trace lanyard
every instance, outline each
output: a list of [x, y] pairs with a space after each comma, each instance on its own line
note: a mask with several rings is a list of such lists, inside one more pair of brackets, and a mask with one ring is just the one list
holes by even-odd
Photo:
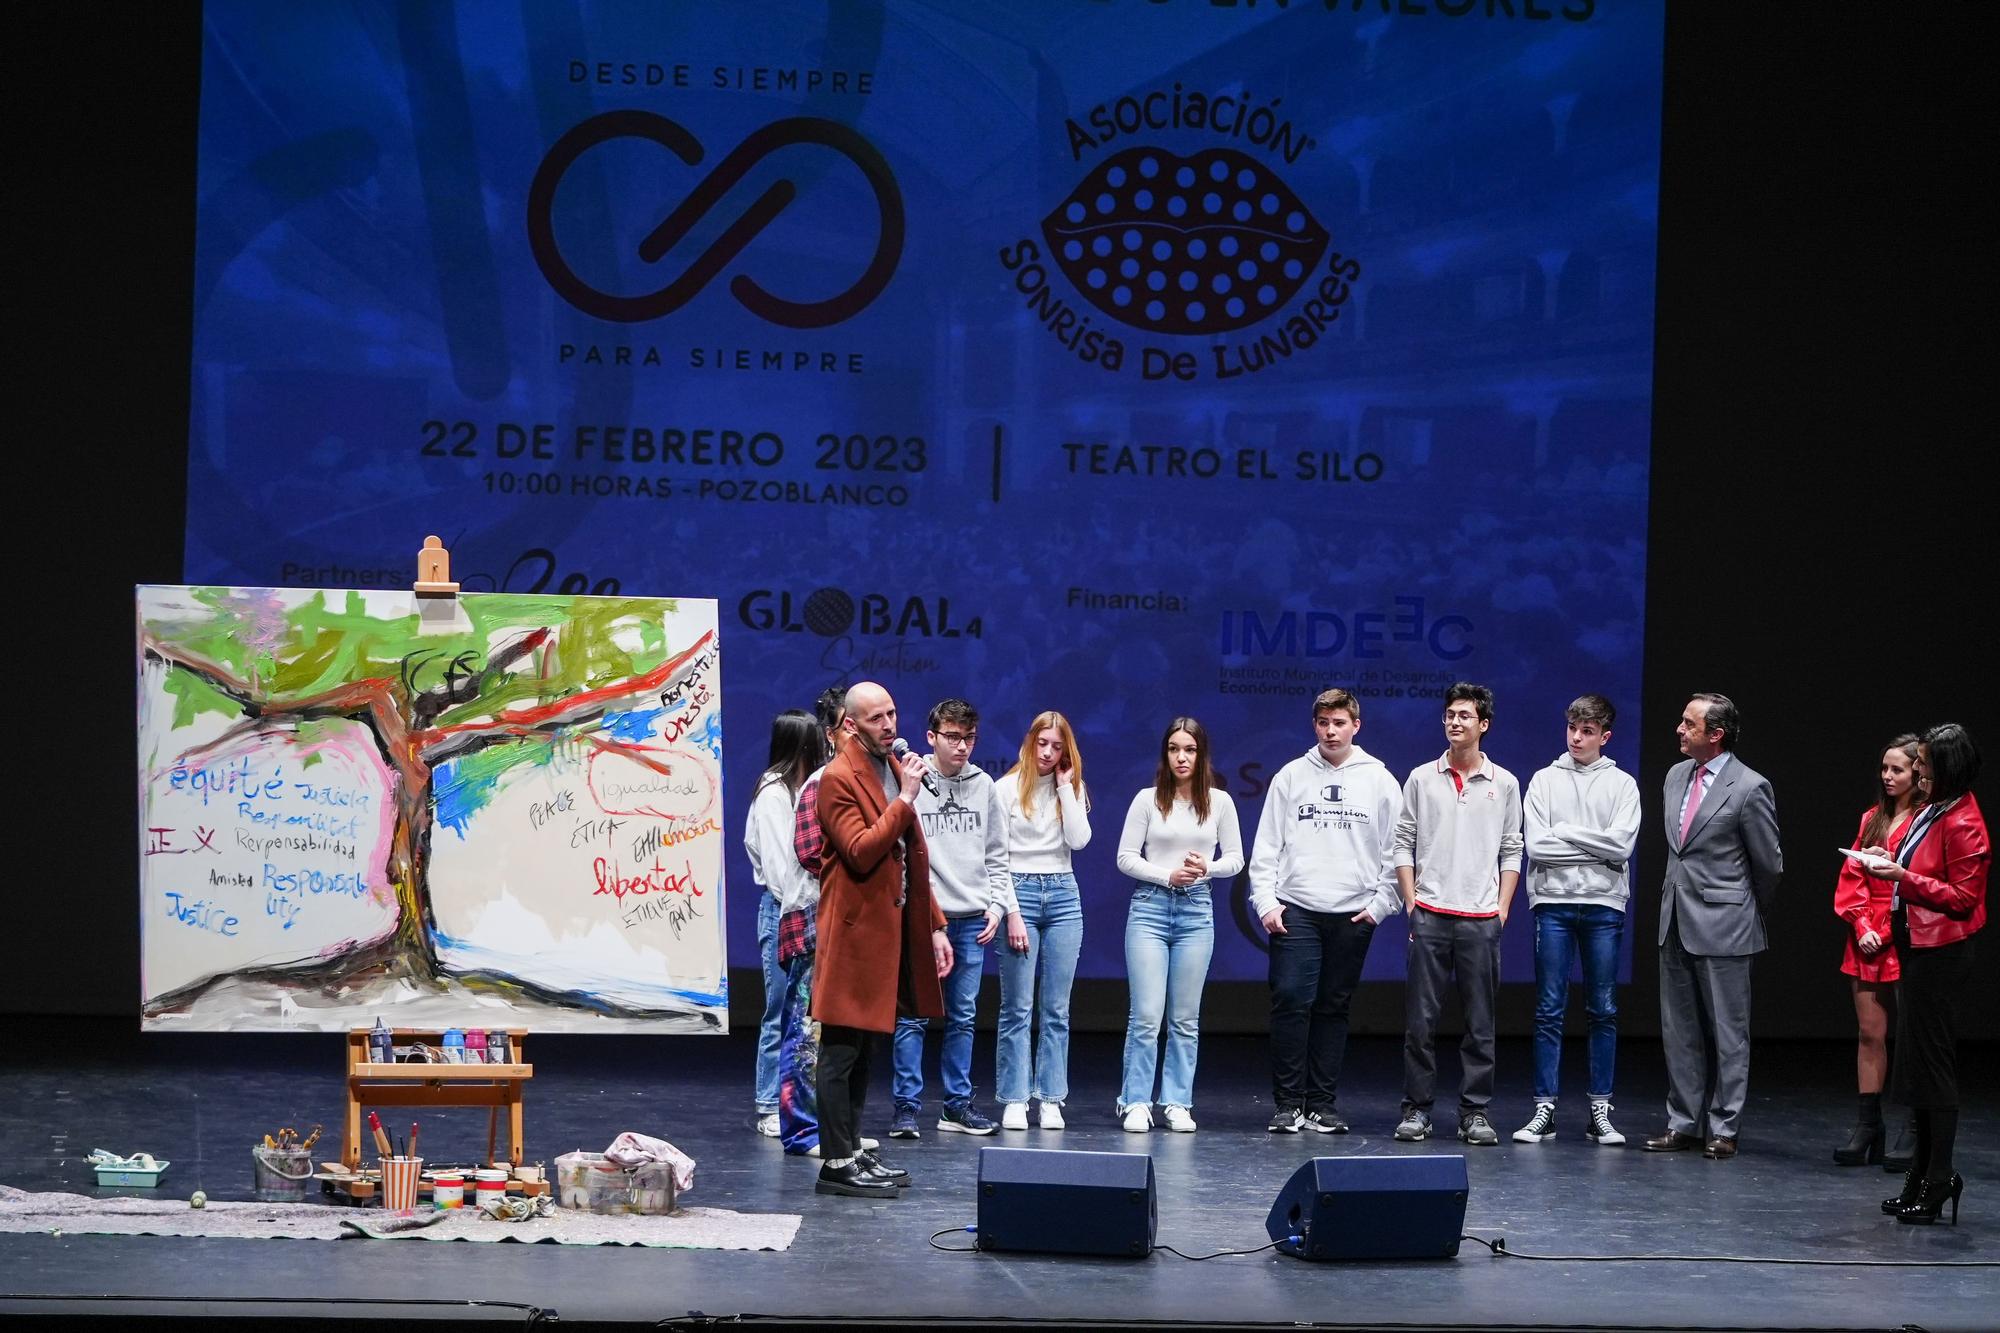
[[1930, 830], [1931, 826], [1956, 803], [1955, 799], [1943, 806], [1929, 805], [1916, 817], [1898, 849], [1894, 860], [1905, 868], [1909, 867], [1913, 852]]

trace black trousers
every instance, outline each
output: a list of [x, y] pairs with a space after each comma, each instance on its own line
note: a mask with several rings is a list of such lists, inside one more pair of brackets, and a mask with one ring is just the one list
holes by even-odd
[[1352, 922], [1353, 912], [1315, 912], [1289, 903], [1284, 905], [1284, 932], [1270, 937], [1269, 978], [1271, 997], [1270, 1035], [1274, 1104], [1307, 1112], [1334, 1110], [1349, 1028], [1349, 1008], [1375, 928], [1374, 922]]
[[822, 1023], [817, 1085], [821, 1156], [823, 1161], [836, 1161], [858, 1156], [860, 1149], [860, 1120], [866, 1097], [871, 1054], [880, 1034], [853, 1028]]
[[1902, 968], [1897, 987], [1896, 1043], [1891, 1088], [1893, 1100], [1917, 1110], [1955, 1110], [1960, 1106], [1956, 1054], [1960, 1011], [1973, 977], [1974, 941], [1972, 937], [1934, 948], [1913, 948], [1910, 943], [1905, 913], [1892, 914], [1892, 936]]

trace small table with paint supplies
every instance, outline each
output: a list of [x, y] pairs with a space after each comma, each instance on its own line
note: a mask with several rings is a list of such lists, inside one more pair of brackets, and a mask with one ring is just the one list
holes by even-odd
[[[329, 1188], [359, 1201], [377, 1193], [378, 1182], [361, 1169], [364, 1138], [364, 1107], [489, 1107], [489, 1119], [485, 1161], [488, 1166], [513, 1168], [508, 1191], [533, 1196], [549, 1192], [546, 1179], [519, 1179], [540, 1174], [522, 1170], [524, 1155], [523, 1094], [534, 1068], [524, 1058], [525, 1029], [511, 1028], [486, 1030], [386, 1028], [379, 1024], [373, 1029], [351, 1028], [347, 1036], [346, 1111], [342, 1158], [345, 1176], [321, 1176]], [[508, 1118], [508, 1152], [504, 1160], [497, 1155], [500, 1115], [504, 1108]]]

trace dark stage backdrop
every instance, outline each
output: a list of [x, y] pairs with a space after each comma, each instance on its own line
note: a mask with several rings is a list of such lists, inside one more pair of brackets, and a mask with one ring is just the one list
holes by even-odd
[[[1620, 760], [1636, 759], [1649, 810], [1637, 880], [1635, 982], [1626, 992], [1627, 1031], [1652, 1031], [1657, 1021], [1650, 943], [1659, 866], [1658, 788], [1674, 756], [1669, 724], [1689, 689], [1722, 688], [1737, 696], [1749, 717], [1744, 756], [1776, 782], [1791, 871], [1773, 923], [1774, 948], [1759, 964], [1757, 1030], [1763, 1035], [1842, 1035], [1852, 1030], [1845, 984], [1836, 971], [1841, 936], [1827, 904], [1836, 858], [1867, 793], [1879, 743], [1898, 729], [1956, 715], [2000, 745], [1977, 710], [1976, 663], [1953, 645], [1980, 605], [1979, 578], [1991, 561], [1968, 524], [1953, 517], [1962, 496], [1979, 494], [1980, 430], [1967, 387], [1984, 381], [1993, 339], [1980, 311], [1991, 266], [1962, 191], [1992, 157], [1991, 130], [1976, 116], [1970, 21], [1943, 9], [1928, 15], [1677, 7], [1668, 17], [1661, 155], [1658, 326], [1644, 620], [1649, 630], [1636, 702], [1653, 722], [1618, 736]], [[187, 577], [286, 579], [283, 562], [331, 564], [313, 554], [340, 508], [331, 499], [301, 515], [280, 502], [293, 475], [299, 488], [328, 492], [343, 462], [364, 468], [380, 450], [383, 484], [406, 514], [368, 529], [379, 564], [407, 558], [401, 528], [420, 529], [440, 510], [398, 491], [411, 478], [469, 504], [499, 460], [426, 458], [422, 421], [472, 419], [422, 402], [392, 432], [283, 442], [291, 471], [261, 461], [256, 441], [238, 438], [228, 456], [243, 463], [240, 536], [203, 517], [204, 450], [229, 418], [218, 418], [192, 337], [226, 290], [211, 256], [196, 264], [196, 198], [207, 199], [217, 182], [197, 176], [198, 70], [212, 55], [187, 11], [121, 12], [116, 24], [86, 22], [80, 14], [41, 39], [51, 49], [92, 51], [90, 61], [50, 64], [47, 97], [22, 137], [45, 148], [36, 159], [38, 233], [26, 268], [34, 327], [22, 384], [30, 401], [15, 503], [23, 537], [40, 545], [39, 577], [29, 576], [28, 611], [62, 646], [34, 660], [38, 681], [62, 682], [32, 734], [56, 738], [20, 842], [26, 856], [11, 905], [11, 965], [0, 972], [0, 1010], [11, 1013], [136, 1013], [130, 786], [130, 584]], [[1117, 524], [1120, 507], [1158, 504], [1160, 481], [1069, 473], [1061, 443], [1088, 428], [1111, 439], [1186, 428], [1189, 405], [1217, 387], [1154, 386], [1181, 406], [1159, 419], [1135, 409], [1152, 392], [1131, 363], [1105, 380], [1106, 413], [1066, 421], [1036, 398], [1003, 426], [1002, 498], [1026, 512]], [[496, 581], [646, 578], [675, 567], [640, 498], [521, 495], [522, 524], [530, 497], [582, 513], [550, 548], [555, 558], [515, 567], [533, 541], [526, 526], [506, 529], [520, 540], [479, 548], [478, 524], [438, 524], [483, 552], [467, 571]], [[1057, 627], [1093, 636], [1106, 681], [1131, 668], [1118, 654], [1159, 640], [1158, 612], [1068, 608], [1070, 582], [1110, 593], [1161, 562], [1082, 545], [1028, 588], [993, 588], [981, 630], [998, 623], [995, 608], [1055, 639]], [[746, 272], [792, 300], [813, 290], [781, 281], [825, 274], [867, 249], [865, 227], [780, 244], [814, 196], [809, 191], [855, 187], [857, 169], [822, 146], [785, 150], [820, 154], [832, 171], [798, 178], [798, 201], [661, 329], [714, 304], [713, 321], [738, 322], [718, 346], [745, 344], [732, 278]], [[992, 289], [973, 301], [1014, 313], [1025, 349], [1008, 374], [1047, 364], [1057, 384], [1083, 371], [1027, 311], [997, 248], [1041, 235], [1040, 222], [1106, 154], [1070, 162], [1062, 135], [1039, 147], [1030, 183], [1039, 204], [979, 246]], [[945, 596], [962, 631], [953, 652], [978, 650], [982, 661], [1002, 647], [964, 633], [974, 604], [938, 587], [881, 586], [798, 575], [784, 587], [774, 578], [771, 628], [741, 626], [738, 641], [815, 685], [822, 656], [839, 637], [779, 628], [780, 593], [802, 626], [809, 594], [828, 587], [852, 600], [857, 627], [866, 593], [886, 595], [898, 615], [916, 595], [940, 621]], [[1303, 638], [1304, 612], [1355, 609], [1347, 596], [1319, 604], [1327, 570], [1356, 567], [1356, 558], [1321, 533], [1288, 538], [1265, 560], [1231, 565], [1227, 593], [1258, 610], [1262, 633], [1287, 609]], [[1144, 769], [1156, 719], [1123, 717], [1110, 689], [1090, 688], [1072, 708], [1083, 720], [1101, 803], [1116, 812]], [[1555, 708], [1576, 686], [1520, 680], [1504, 691], [1500, 759], [1526, 774], [1558, 744]], [[1167, 508], [1197, 534], [1224, 523], [1285, 527], [1302, 482], [1210, 482], [1220, 500]], [[1466, 437], [1432, 433], [1431, 467], [1451, 460], [1485, 492], [1515, 484], [1537, 436], [1520, 430], [1481, 435], [1491, 459], [1467, 453]], [[992, 484], [976, 465], [975, 433], [940, 436], [936, 458], [961, 457], [958, 476], [912, 478], [907, 513], [979, 508]], [[1546, 495], [1514, 495], [1502, 525], [1532, 513], [1540, 523], [1589, 533], [1624, 527], [1636, 549], [1641, 537], [1606, 488], [1582, 487], [1550, 511]], [[1270, 765], [1305, 746], [1302, 699], [1261, 700], [1244, 717], [1267, 715], [1270, 740], [1246, 721], [1229, 737], [1232, 782], [1251, 759]], [[579, 387], [554, 401], [565, 411], [481, 410], [474, 436], [498, 450], [497, 423], [547, 416], [575, 422], [571, 409], [585, 385], [612, 383], [619, 368], [562, 367], [560, 342], [534, 351], [534, 370]], [[1457, 294], [1456, 319], [1520, 298], [1525, 313], [1562, 313], [1564, 282], [1534, 287], [1543, 259], [1508, 282], [1475, 282]], [[1430, 708], [1402, 717], [1392, 702], [1368, 713], [1378, 744], [1399, 768], [1433, 750]], [[885, 350], [864, 360], [866, 382], [904, 336], [900, 325], [861, 336], [872, 309], [827, 334], [774, 331], [759, 337], [817, 345], [820, 340]], [[287, 416], [285, 385], [264, 386], [257, 401], [273, 421], [377, 411], [357, 387], [353, 405], [323, 390], [299, 398]], [[1210, 1030], [1261, 1026], [1262, 985], [1220, 980], [1210, 989]], [[912, 382], [881, 420], [942, 420], [969, 382]], [[698, 134], [710, 163], [754, 129], [753, 96], [712, 95], [718, 128]], [[1344, 374], [1365, 371], [1352, 299], [1314, 355]], [[553, 109], [537, 110], [534, 130], [544, 145], [600, 107], [559, 78]], [[1360, 224], [1327, 179], [1292, 188], [1339, 243]], [[1218, 707], [1222, 608], [1205, 602], [1191, 644], [1207, 657], [1199, 678]], [[1115, 94], [1071, 87], [1053, 105], [1020, 110], [1038, 134]], [[1122, 1021], [1122, 984], [1080, 983], [1080, 1020], [1114, 1026]], [[1363, 1026], [1394, 1031], [1400, 1025], [1400, 989], [1393, 981], [1363, 988]], [[1331, 483], [1337, 505], [1380, 512], [1396, 481]], [[1252, 46], [1190, 53], [1201, 62], [1248, 50], [1243, 92], [1257, 68], [1291, 68], [1300, 53]], [[1386, 417], [1346, 419], [1338, 446], [1350, 452], [1405, 429]], [[311, 288], [312, 278], [250, 245], [226, 271], [257, 270]], [[390, 217], [393, 200], [341, 182], [334, 196], [364, 219]], [[805, 506], [766, 505], [740, 543], [792, 528]], [[1017, 524], [995, 559], [1012, 569], [1044, 534]], [[1080, 6], [1093, 24], [1134, 20], [1168, 6]], [[1973, 1026], [1994, 1035], [1994, 969], [1983, 969]], [[892, 520], [894, 513], [811, 517], [809, 534]], [[1461, 493], [1406, 504], [1402, 521], [1432, 523]], [[910, 222], [903, 264], [947, 263]], [[813, 436], [786, 430], [790, 464], [816, 472]], [[236, 182], [245, 189], [298, 186], [272, 162]], [[731, 721], [739, 757], [761, 746], [762, 717]], [[637, 514], [648, 520], [615, 535], [595, 534], [589, 515]], [[925, 174], [905, 191], [968, 214], [974, 205], [942, 194]], [[355, 259], [393, 289], [401, 251]], [[896, 281], [883, 290], [884, 307], [938, 327], [950, 316], [898, 305]], [[1362, 259], [1413, 262], [1408, 242], [1388, 236]], [[1033, 673], [1002, 687], [1029, 708], [1045, 702]], [[484, 401], [435, 366], [421, 373], [465, 404]], [[1508, 986], [1507, 1025], [1522, 1031], [1527, 986]], [[921, 134], [897, 137], [891, 162], [924, 159]], [[505, 207], [481, 196], [495, 236], [513, 225]], [[410, 340], [448, 348], [450, 331], [422, 325]], [[1286, 109], [1327, 95], [1275, 85]], [[493, 94], [487, 65], [464, 73], [478, 97]], [[246, 346], [238, 365], [301, 353]], [[1498, 349], [1530, 335], [1504, 320], [1493, 331]], [[549, 327], [582, 319], [553, 293]], [[964, 363], [962, 350], [933, 349], [913, 363]], [[1111, 908], [1091, 923], [1108, 947], [1118, 932]], [[987, 733], [1017, 730], [1024, 718], [992, 712]], [[1225, 445], [1232, 410], [1202, 415]], [[1441, 489], [1444, 472], [1407, 472], [1402, 480]], [[367, 34], [383, 50], [413, 36], [389, 30]], [[633, 396], [656, 393], [635, 365], [627, 381]], [[1293, 384], [1285, 367], [1251, 376], [1271, 384]], [[195, 367], [200, 408], [191, 414], [189, 368]], [[1070, 305], [1110, 328], [1080, 294]], [[1494, 588], [1481, 585], [1479, 617], [1494, 604]], [[1407, 562], [1369, 580], [1388, 588]], [[682, 357], [705, 337], [675, 336]], [[739, 1001], [755, 999], [747, 973], [739, 981]], [[1548, 39], [1504, 35], [1527, 50]], [[1096, 891], [1107, 901], [1114, 881], [1100, 874]], [[1518, 408], [1519, 421], [1541, 421], [1533, 405]], [[564, 458], [559, 471], [600, 473]], [[1255, 959], [1239, 953], [1238, 972], [1255, 972]], [[1504, 663], [1482, 673], [1513, 683]], [[1220, 8], [1222, 21], [1241, 22], [1248, 14]], [[319, 275], [326, 283], [353, 282], [352, 274]], [[763, 410], [764, 387], [743, 410]]]

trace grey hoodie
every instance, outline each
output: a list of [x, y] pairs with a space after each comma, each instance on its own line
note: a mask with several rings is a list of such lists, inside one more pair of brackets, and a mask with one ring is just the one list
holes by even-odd
[[1018, 910], [1010, 875], [1005, 821], [996, 784], [989, 774], [969, 762], [955, 778], [938, 773], [934, 755], [924, 757], [938, 795], [920, 786], [913, 801], [927, 844], [933, 894], [946, 917], [964, 917], [997, 911], [1003, 915]]
[[1629, 898], [1629, 866], [1641, 820], [1640, 797], [1635, 781], [1606, 756], [1585, 768], [1566, 752], [1531, 779], [1524, 801], [1525, 848], [1532, 862], [1526, 881], [1531, 906], [1552, 903], [1608, 906], [1624, 911]]

